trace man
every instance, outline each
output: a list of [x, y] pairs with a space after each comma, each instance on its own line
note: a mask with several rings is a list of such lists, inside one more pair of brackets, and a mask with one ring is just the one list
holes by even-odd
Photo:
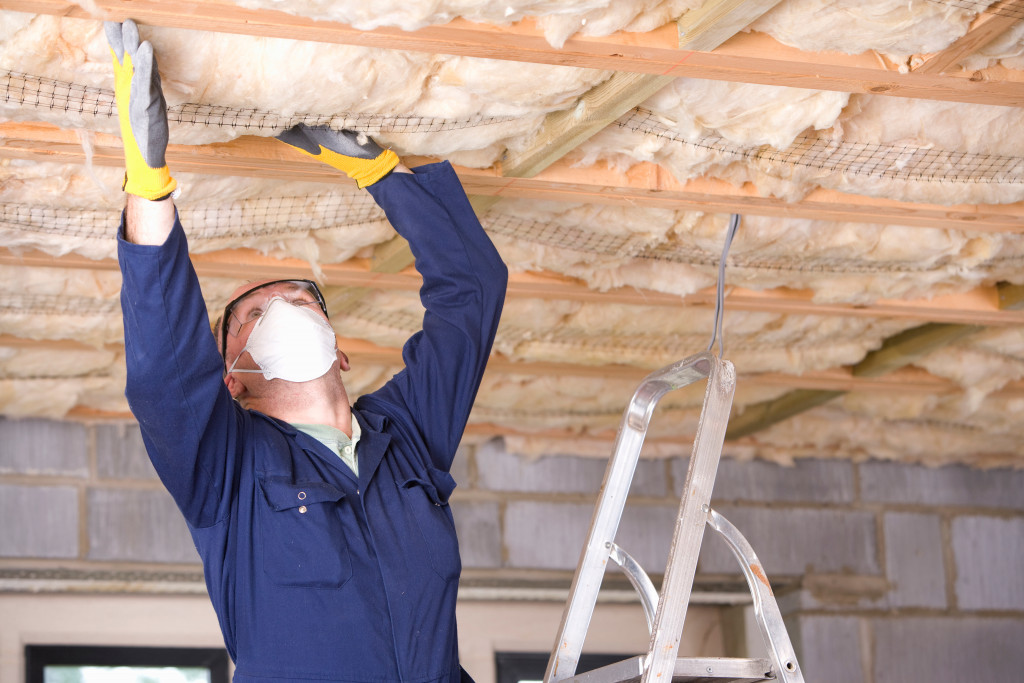
[[393, 154], [351, 133], [299, 127], [281, 136], [283, 141], [348, 173], [377, 200], [398, 232], [408, 239], [423, 279], [424, 326], [404, 347], [405, 368], [381, 389], [350, 404], [339, 372], [348, 369], [348, 359], [336, 348], [323, 300], [313, 282], [262, 282], [239, 289], [213, 336], [170, 193], [176, 188], [164, 159], [167, 137], [166, 111], [151, 46], [139, 42], [136, 25], [128, 21], [105, 26], [114, 57], [118, 106], [125, 150], [127, 206], [118, 235], [128, 379], [126, 393], [157, 471], [183, 513], [203, 561], [207, 587], [236, 670], [235, 683], [306, 681], [460, 681], [454, 612], [460, 561], [448, 499], [455, 485], [449, 473], [488, 355], [503, 302], [507, 271], [477, 220], [449, 164], [436, 164], [408, 171]]

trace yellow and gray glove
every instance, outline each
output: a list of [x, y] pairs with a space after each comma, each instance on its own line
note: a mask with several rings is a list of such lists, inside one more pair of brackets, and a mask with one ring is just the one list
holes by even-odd
[[355, 180], [359, 188], [364, 188], [378, 181], [390, 173], [399, 164], [399, 158], [395, 152], [381, 148], [371, 139], [364, 135], [361, 143], [359, 133], [348, 130], [336, 131], [326, 126], [308, 126], [304, 124], [299, 124], [282, 133], [277, 138], [304, 153], [346, 173], [349, 177]]
[[165, 153], [168, 141], [168, 128], [165, 103], [152, 45], [147, 41], [140, 44], [138, 28], [131, 19], [123, 23], [105, 22], [104, 28], [113, 57], [115, 77], [115, 94], [126, 163], [126, 170], [123, 188], [125, 192], [151, 200], [164, 199], [176, 189], [176, 182], [171, 176], [165, 160]]

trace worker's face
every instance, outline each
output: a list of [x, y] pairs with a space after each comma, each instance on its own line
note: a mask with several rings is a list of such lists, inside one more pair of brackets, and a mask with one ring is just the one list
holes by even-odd
[[[291, 304], [305, 306], [327, 321], [327, 317], [322, 308], [322, 300], [316, 290], [305, 281], [277, 281], [269, 280], [244, 285], [236, 289], [222, 319], [218, 335], [223, 344], [224, 357], [227, 365], [238, 359], [238, 367], [256, 369], [251, 357], [238, 358], [248, 341], [249, 337], [256, 322], [263, 314], [272, 298], [280, 298]], [[343, 371], [348, 369], [347, 357], [339, 352], [339, 360]]]

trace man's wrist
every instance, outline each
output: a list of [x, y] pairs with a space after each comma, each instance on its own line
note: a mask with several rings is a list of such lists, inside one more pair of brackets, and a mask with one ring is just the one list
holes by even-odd
[[168, 195], [161, 200], [149, 200], [136, 195], [128, 195], [125, 216], [125, 240], [137, 244], [158, 246], [163, 244], [173, 228], [175, 219], [175, 208], [172, 195]]

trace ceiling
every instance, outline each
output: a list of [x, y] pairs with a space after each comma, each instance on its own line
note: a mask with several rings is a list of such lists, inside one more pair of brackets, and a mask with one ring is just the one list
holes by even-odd
[[[708, 348], [713, 327], [714, 286], [730, 213], [743, 215], [727, 260], [723, 351], [739, 373], [727, 452], [781, 462], [807, 456], [1024, 466], [1024, 309], [1024, 21], [1024, 2], [892, 0], [653, 1], [359, 2], [279, 0], [144, 2], [0, 1], [0, 411], [7, 417], [127, 420], [114, 238], [122, 171], [108, 52], [98, 18], [134, 18], [155, 47], [171, 114], [169, 164], [183, 191], [178, 203], [212, 315], [242, 278], [313, 275], [324, 283], [334, 324], [355, 367], [345, 379], [352, 395], [375, 389], [401, 366], [400, 345], [419, 325], [418, 280], [408, 251], [367, 196], [346, 179], [270, 138], [299, 120], [364, 130], [414, 163], [450, 158], [512, 274], [504, 317], [467, 434], [472, 440], [502, 435], [521, 453], [608, 453], [624, 407], [645, 373]], [[655, 417], [645, 453], [685, 453], [699, 417], [701, 388], [666, 395]]]

